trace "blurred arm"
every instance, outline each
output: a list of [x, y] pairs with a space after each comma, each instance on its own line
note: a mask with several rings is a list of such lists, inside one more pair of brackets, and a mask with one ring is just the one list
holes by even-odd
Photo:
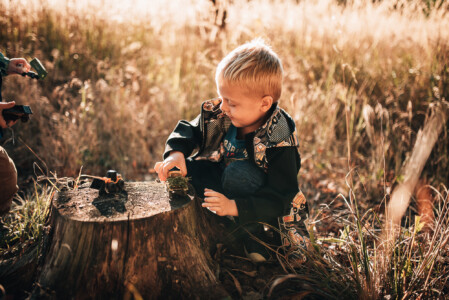
[[8, 74], [7, 72], [9, 67], [10, 59], [6, 57], [0, 52], [0, 75], [3, 76], [7, 76]]

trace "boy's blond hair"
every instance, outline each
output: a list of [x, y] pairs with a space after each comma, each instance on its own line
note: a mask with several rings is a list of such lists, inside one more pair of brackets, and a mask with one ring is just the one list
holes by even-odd
[[277, 55], [262, 39], [258, 38], [253, 40], [238, 47], [231, 52], [218, 64], [215, 77], [216, 82], [218, 87], [219, 80], [223, 79], [228, 82], [237, 84], [243, 87], [247, 87], [251, 93], [258, 93], [262, 97], [267, 95], [272, 97], [274, 102], [278, 101], [281, 95], [282, 89], [283, 69], [281, 61]]

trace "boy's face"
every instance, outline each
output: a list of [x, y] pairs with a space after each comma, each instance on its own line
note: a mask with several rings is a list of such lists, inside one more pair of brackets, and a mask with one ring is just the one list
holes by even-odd
[[230, 83], [225, 80], [220, 79], [218, 83], [218, 93], [222, 100], [221, 108], [224, 113], [230, 118], [233, 125], [238, 128], [239, 134], [243, 136], [259, 128], [265, 121], [265, 117], [273, 102], [272, 97], [268, 96], [261, 97], [250, 93], [248, 88], [242, 87], [236, 84]]

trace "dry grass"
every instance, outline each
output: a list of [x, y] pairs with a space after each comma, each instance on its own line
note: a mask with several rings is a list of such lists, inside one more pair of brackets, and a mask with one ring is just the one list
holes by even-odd
[[[337, 173], [346, 174], [344, 137], [345, 133], [344, 111], [347, 104], [350, 111], [350, 136], [356, 165], [368, 158], [366, 181], [374, 183], [378, 174], [399, 170], [429, 103], [447, 98], [449, 21], [443, 15], [447, 8], [433, 10], [428, 18], [421, 12], [417, 1], [400, 10], [394, 10], [391, 3], [340, 6], [332, 1], [303, 2], [283, 1], [275, 5], [269, 1], [236, 1], [228, 7], [226, 31], [220, 33], [211, 41], [213, 11], [208, 1], [152, 1], [151, 5], [141, 0], [125, 6], [118, 2], [51, 2], [47, 5], [29, 0], [13, 5], [7, 1], [1, 1], [2, 51], [11, 56], [40, 57], [51, 74], [45, 81], [38, 84], [23, 78], [7, 78], [4, 91], [8, 98], [33, 105], [35, 113], [32, 124], [16, 127], [16, 133], [53, 169], [64, 175], [75, 176], [82, 164], [87, 172], [102, 173], [109, 168], [117, 168], [129, 179], [138, 179], [160, 158], [165, 138], [178, 119], [195, 117], [200, 102], [216, 95], [213, 77], [215, 67], [220, 58], [235, 46], [256, 36], [266, 37], [284, 61], [286, 73], [282, 104], [296, 119], [307, 170], [312, 170], [329, 160]], [[14, 149], [13, 154], [18, 164], [26, 168], [32, 159], [26, 150]], [[374, 138], [378, 141], [382, 130], [385, 142], [382, 146], [367, 137], [365, 127], [374, 127]], [[362, 115], [363, 106], [371, 106], [374, 112], [371, 125], [365, 122]], [[382, 167], [383, 152], [386, 158], [387, 171]]]
[[449, 205], [448, 191], [443, 187], [443, 193], [433, 190], [436, 202], [436, 218], [431, 225], [435, 231], [422, 231], [424, 225], [418, 216], [406, 219], [395, 240], [386, 240], [380, 232], [383, 226], [382, 217], [373, 210], [368, 211], [362, 215], [357, 209], [350, 209], [349, 201], [341, 195], [341, 199], [345, 200], [351, 213], [347, 217], [337, 218], [336, 222], [343, 223], [344, 227], [336, 237], [319, 237], [315, 242], [314, 247], [315, 251], [305, 252], [309, 259], [304, 268], [296, 269], [296, 276], [290, 279], [301, 279], [298, 283], [298, 290], [302, 292], [306, 291], [319, 298], [322, 294], [328, 299], [334, 298], [339, 299], [434, 299], [444, 298], [449, 290], [449, 285], [447, 281], [449, 274], [449, 263], [447, 259], [449, 226]]
[[35, 183], [32, 191], [26, 199], [16, 196], [10, 212], [0, 218], [0, 257], [5, 258], [9, 256], [17, 255], [25, 246], [34, 243], [38, 243], [44, 234], [44, 226], [49, 212], [51, 200], [54, 195], [55, 188], [42, 186]]
[[[304, 165], [298, 177], [304, 190], [312, 195], [318, 186], [351, 196], [350, 190], [357, 192], [360, 211], [365, 212], [375, 204], [382, 204], [388, 198], [394, 183], [401, 182], [400, 169], [411, 150], [418, 131], [432, 106], [449, 99], [449, 4], [438, 1], [377, 1], [360, 4], [356, 1], [271, 1], [267, 0], [251, 1], [236, 0], [228, 6], [226, 29], [219, 32], [214, 24], [215, 13], [210, 1], [177, 0], [169, 1], [134, 1], [123, 3], [119, 1], [14, 1], [0, 0], [0, 51], [10, 57], [38, 57], [50, 73], [43, 82], [33, 82], [23, 77], [9, 77], [4, 80], [3, 97], [32, 105], [34, 113], [31, 123], [15, 126], [16, 144], [5, 138], [1, 141], [15, 161], [23, 177], [31, 173], [34, 160], [45, 170], [56, 171], [59, 176], [76, 176], [83, 165], [83, 173], [102, 175], [109, 168], [117, 169], [126, 179], [143, 180], [155, 162], [161, 159], [165, 139], [178, 120], [196, 117], [201, 101], [216, 96], [214, 73], [216, 65], [225, 54], [239, 44], [259, 36], [265, 38], [282, 57], [286, 74], [281, 103], [296, 121]], [[375, 257], [379, 241], [366, 226], [367, 216], [361, 218], [354, 210], [354, 197], [348, 197], [353, 214], [338, 245], [348, 251], [326, 255], [327, 263], [315, 258], [321, 269], [336, 260], [354, 279], [355, 295], [391, 295], [396, 298], [424, 295], [442, 284], [440, 265], [429, 265], [430, 254], [445, 247], [433, 244], [420, 253], [417, 231], [411, 222], [406, 226], [398, 243], [391, 246], [393, 257], [386, 257], [388, 272], [379, 275]], [[422, 173], [432, 186], [449, 185], [448, 139], [446, 126]], [[447, 219], [442, 218], [441, 229], [434, 234], [447, 234]], [[347, 187], [345, 180], [348, 173], [357, 175]], [[338, 291], [340, 286], [331, 284], [325, 292]], [[313, 216], [318, 214], [317, 204], [312, 202]], [[418, 284], [424, 283], [427, 290], [419, 292]], [[439, 188], [442, 198], [447, 199], [447, 192]], [[379, 213], [372, 211], [372, 224]]]

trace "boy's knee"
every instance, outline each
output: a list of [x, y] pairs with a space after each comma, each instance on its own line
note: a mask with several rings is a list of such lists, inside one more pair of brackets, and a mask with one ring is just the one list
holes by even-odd
[[15, 166], [13, 162], [8, 155], [4, 148], [0, 147], [0, 215], [4, 214], [8, 212], [10, 208], [14, 194], [18, 191], [17, 182], [17, 172]]

